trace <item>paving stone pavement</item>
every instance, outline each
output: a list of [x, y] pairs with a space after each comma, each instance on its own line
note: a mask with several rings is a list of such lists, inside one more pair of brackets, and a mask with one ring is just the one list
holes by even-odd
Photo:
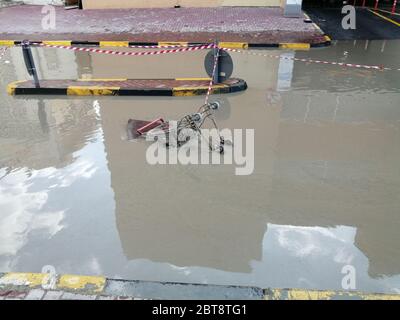
[[[32, 290], [23, 291], [19, 292], [15, 291], [0, 291], [0, 300], [136, 300], [136, 298], [130, 297], [113, 296], [81, 294], [81, 293], [66, 292], [58, 290], [30, 289]], [[142, 300], [141, 298], [137, 300]]]
[[0, 0], [0, 8], [8, 7], [13, 6], [15, 6], [23, 4], [23, 2], [21, 1], [15, 1], [9, 2], [11, 1]]
[[[30, 40], [65, 40], [90, 41], [107, 40], [144, 41], [179, 41], [200, 42], [213, 40], [217, 37], [221, 41], [238, 41], [258, 43], [301, 42], [315, 42], [322, 41], [322, 32], [311, 23], [305, 23], [303, 18], [284, 18], [282, 8], [272, 7], [229, 7], [207, 8], [182, 8], [178, 9], [170, 8], [83, 10], [65, 10], [61, 7], [56, 7], [56, 28], [49, 31], [43, 30], [41, 23], [43, 16], [40, 6], [23, 5], [0, 9], [0, 39], [20, 40], [29, 35]], [[17, 19], [23, 15], [24, 19]]]

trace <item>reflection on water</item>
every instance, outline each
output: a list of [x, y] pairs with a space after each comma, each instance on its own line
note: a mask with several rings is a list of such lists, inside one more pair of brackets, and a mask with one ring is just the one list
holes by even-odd
[[[354, 265], [357, 272], [357, 290], [391, 292], [400, 290], [399, 202], [400, 186], [400, 148], [399, 73], [338, 68], [334, 66], [314, 65], [235, 54], [235, 75], [247, 80], [249, 88], [246, 92], [222, 97], [224, 108], [218, 116], [220, 128], [255, 128], [255, 170], [252, 176], [234, 176], [232, 166], [149, 166], [145, 161], [146, 143], [126, 141], [127, 119], [174, 119], [197, 108], [204, 98], [171, 98], [109, 97], [76, 99], [55, 97], [25, 99], [5, 96], [4, 87], [10, 81], [26, 78], [18, 49], [13, 47], [6, 57], [13, 63], [1, 65], [0, 160], [0, 271], [40, 271], [43, 265], [53, 264], [59, 273], [96, 274], [133, 279], [323, 289], [341, 289], [343, 265]], [[111, 56], [38, 49], [34, 53], [40, 61], [42, 78], [111, 77], [171, 77], [204, 76], [201, 62], [205, 53], [198, 52], [181, 56], [139, 57], [120, 57], [117, 65]], [[376, 42], [339, 42], [328, 48], [295, 53], [296, 57], [324, 58], [328, 60], [395, 66], [400, 41]]]

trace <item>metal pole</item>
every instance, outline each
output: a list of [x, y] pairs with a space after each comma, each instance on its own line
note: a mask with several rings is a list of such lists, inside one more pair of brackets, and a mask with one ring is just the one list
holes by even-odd
[[214, 59], [217, 59], [215, 69], [215, 71], [213, 75], [213, 84], [217, 84], [220, 83], [219, 74], [219, 51], [218, 42], [219, 41], [215, 40], [215, 45], [213, 51], [214, 49]]
[[33, 78], [34, 80], [35, 86], [36, 88], [40, 88], [40, 84], [38, 76], [36, 70], [36, 68], [34, 68]]
[[33, 75], [34, 83], [36, 88], [40, 88], [40, 85], [33, 57], [30, 45], [30, 43], [28, 40], [24, 40], [23, 42], [22, 40], [22, 47], [25, 64], [28, 72], [32, 77]]
[[379, 9], [378, 8], [379, 2], [379, 0], [376, 0], [375, 3], [374, 11], [375, 10]]

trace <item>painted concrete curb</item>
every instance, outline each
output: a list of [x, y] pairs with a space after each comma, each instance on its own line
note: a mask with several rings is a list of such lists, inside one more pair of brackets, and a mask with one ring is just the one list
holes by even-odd
[[82, 297], [88, 299], [100, 299], [110, 297], [131, 297], [141, 299], [197, 299], [220, 300], [228, 299], [237, 300], [400, 300], [400, 294], [376, 294], [353, 291], [319, 291], [299, 289], [262, 289], [257, 287], [212, 285], [181, 283], [175, 283], [108, 279], [102, 276], [57, 275], [34, 273], [1, 273], [0, 278], [0, 299], [2, 292], [11, 292], [33, 296], [32, 291], [47, 290], [51, 293], [61, 292], [72, 299]]
[[267, 300], [400, 300], [400, 295], [398, 294], [364, 293], [366, 292], [352, 291], [322, 290], [315, 290], [293, 289], [264, 289], [264, 299]]
[[[39, 88], [34, 87], [31, 80], [23, 81], [17, 81], [10, 83], [7, 87], [7, 91], [9, 95], [65, 95], [88, 96], [98, 95], [119, 96], [193, 96], [204, 95], [208, 93], [210, 79], [202, 79], [205, 84], [200, 86], [195, 84], [191, 85], [191, 83], [199, 83], [199, 78], [178, 78], [176, 79], [155, 79], [157, 80], [147, 79], [143, 80], [137, 79], [137, 81], [155, 81], [159, 84], [170, 81], [180, 81], [184, 85], [170, 87], [166, 86], [162, 87], [157, 86], [151, 87], [145, 87], [141, 86], [135, 87], [124, 86], [124, 82], [135, 81], [135, 79], [92, 79], [87, 81], [77, 80], [48, 80], [41, 81], [45, 84]], [[247, 84], [244, 80], [232, 78], [225, 82], [213, 85], [211, 94], [226, 94], [247, 90]]]
[[[186, 42], [142, 42], [120, 41], [84, 41], [62, 40], [43, 40], [41, 41], [32, 41], [32, 44], [42, 44], [72, 46], [83, 46], [106, 47], [118, 47], [141, 46], [195, 46], [204, 45], [204, 43]], [[328, 46], [331, 44], [331, 40], [328, 36], [324, 35], [324, 41], [319, 43], [259, 43], [237, 42], [220, 42], [218, 46], [222, 47], [236, 49], [267, 48], [291, 49], [296, 50], [308, 50], [312, 48]], [[7, 46], [9, 47], [21, 45], [21, 40], [0, 40], [0, 46]]]
[[98, 294], [103, 292], [107, 280], [103, 277], [91, 276], [62, 275], [53, 277], [49, 274], [37, 273], [6, 273], [4, 274], [0, 274], [0, 290], [5, 291], [5, 290], [28, 291], [32, 289], [43, 288], [54, 290], [61, 290], [69, 292], [78, 292], [86, 294]]

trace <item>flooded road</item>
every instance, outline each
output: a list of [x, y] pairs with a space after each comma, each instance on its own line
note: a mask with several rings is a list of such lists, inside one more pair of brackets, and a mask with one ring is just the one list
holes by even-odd
[[[400, 72], [342, 68], [232, 53], [235, 65], [234, 76], [247, 80], [249, 88], [246, 92], [211, 97], [223, 101], [223, 108], [217, 113], [220, 128], [255, 128], [255, 169], [251, 176], [235, 176], [233, 165], [148, 165], [145, 155], [148, 144], [143, 141], [127, 142], [126, 124], [129, 118], [151, 120], [156, 118], [175, 119], [197, 110], [205, 97], [11, 97], [6, 94], [6, 86], [10, 81], [28, 79], [19, 48], [10, 48], [0, 63], [0, 271], [40, 272], [45, 265], [53, 265], [59, 273], [96, 275], [137, 280], [169, 281], [285, 288], [342, 289], [343, 267], [351, 264], [356, 270], [356, 289], [371, 292], [400, 292]], [[46, 49], [34, 49], [41, 77], [46, 79], [204, 77], [203, 62], [205, 52], [149, 57], [119, 57]], [[397, 67], [400, 41], [336, 42], [331, 47], [303, 52], [267, 51], [284, 56]]]

